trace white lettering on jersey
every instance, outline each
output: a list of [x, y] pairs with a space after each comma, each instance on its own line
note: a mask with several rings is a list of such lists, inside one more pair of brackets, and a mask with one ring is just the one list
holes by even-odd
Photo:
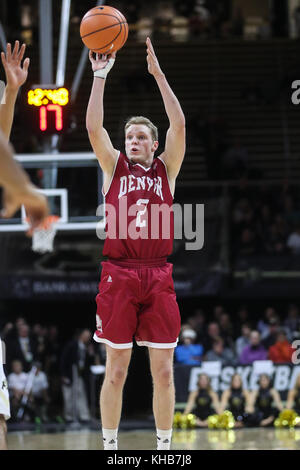
[[118, 198], [119, 198], [126, 194], [127, 192], [127, 178], [126, 176], [122, 176], [120, 179], [120, 189]]
[[[141, 189], [149, 191], [153, 191], [163, 202], [162, 185], [162, 178], [158, 176], [153, 179], [149, 177], [136, 177], [132, 175], [127, 175], [129, 176], [124, 176], [120, 177], [120, 186], [118, 198], [120, 198], [130, 192]], [[147, 188], [146, 185], [146, 180], [147, 182]]]

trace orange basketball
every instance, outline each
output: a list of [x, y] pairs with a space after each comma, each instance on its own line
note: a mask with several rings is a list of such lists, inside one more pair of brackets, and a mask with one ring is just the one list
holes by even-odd
[[82, 19], [80, 26], [80, 33], [83, 43], [91, 50], [97, 53], [104, 54], [110, 54], [122, 48], [126, 41], [128, 36], [128, 25], [125, 16], [115, 8], [108, 6], [98, 6], [88, 11]]

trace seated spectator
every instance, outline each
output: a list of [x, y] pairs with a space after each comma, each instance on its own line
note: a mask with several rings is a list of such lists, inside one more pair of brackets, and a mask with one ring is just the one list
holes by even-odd
[[257, 360], [266, 360], [268, 355], [267, 351], [261, 343], [260, 335], [258, 331], [253, 330], [250, 335], [250, 344], [243, 349], [238, 361], [242, 364], [251, 364]]
[[251, 415], [247, 421], [249, 425], [256, 426], [265, 427], [273, 425], [275, 419], [283, 408], [279, 393], [271, 386], [271, 382], [270, 377], [266, 374], [261, 374], [259, 381], [259, 389], [251, 392], [251, 402], [249, 411], [251, 411]]
[[294, 230], [289, 236], [287, 240], [287, 246], [294, 255], [299, 255], [300, 253], [300, 224], [297, 224]]
[[23, 394], [28, 378], [28, 374], [23, 371], [22, 362], [18, 360], [14, 360], [11, 365], [12, 372], [7, 376], [12, 412], [12, 419], [16, 418], [17, 413]]
[[205, 357], [206, 362], [207, 361], [220, 361], [222, 364], [222, 366], [227, 366], [229, 365], [234, 366], [236, 363], [236, 359], [234, 354], [232, 350], [224, 347], [224, 341], [220, 336], [213, 341], [213, 345], [212, 350], [208, 351]]
[[208, 422], [207, 421], [208, 416], [215, 414], [219, 414], [219, 409], [220, 405], [217, 393], [212, 390], [210, 383], [210, 379], [205, 373], [199, 374], [197, 386], [199, 388], [195, 391], [192, 391], [189, 395], [184, 414], [194, 413], [197, 418], [196, 424], [200, 427], [207, 427]]
[[184, 329], [181, 334], [183, 344], [177, 346], [175, 350], [175, 358], [177, 363], [189, 365], [200, 365], [201, 363], [203, 352], [203, 346], [200, 344], [195, 344], [195, 342], [197, 335], [195, 331], [191, 329]]
[[247, 306], [244, 305], [240, 307], [237, 312], [237, 317], [234, 321], [234, 326], [235, 330], [234, 332], [234, 336], [237, 337], [241, 334], [241, 330], [242, 326], [246, 323], [248, 323], [250, 324], [249, 316], [249, 312]]
[[235, 349], [237, 357], [241, 357], [240, 356], [244, 348], [250, 344], [250, 339], [251, 329], [250, 324], [246, 323], [242, 325], [241, 330], [241, 336], [239, 336], [236, 340], [235, 345]]
[[42, 363], [38, 362], [35, 364], [37, 368], [35, 376], [33, 383], [31, 394], [32, 394], [34, 411], [36, 416], [40, 418], [42, 421], [46, 422], [48, 421], [47, 410], [48, 403], [51, 401], [48, 395], [48, 390], [49, 386], [46, 374], [41, 370]]
[[199, 343], [199, 341], [202, 345], [204, 339], [205, 333], [205, 315], [201, 309], [196, 309], [193, 316], [189, 317], [188, 319], [188, 323], [193, 330], [197, 333], [197, 341], [195, 342]]
[[232, 348], [234, 347], [233, 338], [233, 327], [228, 313], [225, 312], [221, 314], [219, 322], [220, 330], [220, 335], [224, 340], [225, 345], [228, 347]]
[[220, 337], [220, 328], [217, 322], [213, 321], [208, 324], [207, 330], [207, 334], [205, 335], [204, 342], [203, 344], [205, 353], [212, 348], [213, 342], [215, 339]]
[[285, 331], [281, 329], [277, 333], [277, 339], [274, 345], [270, 346], [269, 351], [269, 359], [276, 363], [292, 363], [292, 356], [295, 350], [288, 341]]
[[246, 412], [249, 411], [250, 399], [251, 395], [249, 391], [243, 388], [242, 379], [239, 374], [236, 373], [232, 376], [230, 388], [223, 391], [221, 399], [220, 411], [221, 415], [225, 410], [229, 410], [233, 414], [235, 421], [235, 427], [239, 428], [244, 426], [246, 416]]
[[269, 321], [268, 335], [263, 339], [262, 338], [262, 343], [264, 347], [268, 350], [275, 343], [277, 339], [277, 335], [280, 327], [280, 322], [278, 317], [271, 317]]
[[261, 339], [263, 339], [268, 336], [269, 332], [269, 320], [272, 318], [277, 316], [277, 314], [274, 308], [272, 307], [267, 307], [265, 310], [263, 318], [258, 321], [257, 325], [257, 329], [261, 335]]
[[293, 409], [300, 417], [300, 374], [298, 374], [295, 384], [293, 389], [289, 390], [287, 398], [286, 407], [286, 409]]

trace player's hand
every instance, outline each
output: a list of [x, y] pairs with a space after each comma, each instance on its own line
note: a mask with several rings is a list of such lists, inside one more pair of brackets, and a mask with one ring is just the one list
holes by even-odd
[[27, 233], [30, 237], [33, 232], [43, 221], [49, 213], [49, 209], [46, 197], [39, 192], [37, 190], [34, 185], [28, 184], [24, 190], [18, 193], [5, 189], [3, 192], [3, 209], [0, 214], [4, 218], [10, 218], [19, 210], [22, 205], [24, 205], [30, 228]]
[[150, 39], [148, 36], [146, 41], [147, 49], [147, 57], [148, 69], [149, 73], [153, 75], [155, 77], [163, 76], [164, 75], [161, 69], [152, 44]]
[[94, 73], [95, 72], [99, 70], [107, 69], [110, 65], [112, 66], [108, 69], [110, 70], [112, 67], [114, 63], [116, 56], [116, 52], [113, 53], [108, 55], [100, 54], [96, 53], [94, 58], [94, 53], [90, 49], [89, 54], [89, 58], [92, 65], [92, 69]]
[[14, 49], [11, 52], [11, 45], [12, 44], [8, 43], [6, 53], [1, 52], [1, 58], [4, 69], [6, 75], [7, 87], [13, 90], [18, 90], [20, 86], [24, 84], [27, 79], [30, 60], [29, 58], [26, 58], [23, 63], [23, 66], [21, 63], [25, 52], [26, 46], [24, 43], [20, 48], [19, 41], [15, 41]]

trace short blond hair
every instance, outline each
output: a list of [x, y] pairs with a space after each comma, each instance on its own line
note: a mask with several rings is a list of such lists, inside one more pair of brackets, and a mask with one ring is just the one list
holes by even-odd
[[158, 141], [158, 130], [156, 126], [147, 118], [143, 116], [134, 116], [126, 120], [125, 127], [125, 133], [128, 128], [132, 125], [140, 124], [146, 126], [150, 129], [153, 140], [154, 141]]

